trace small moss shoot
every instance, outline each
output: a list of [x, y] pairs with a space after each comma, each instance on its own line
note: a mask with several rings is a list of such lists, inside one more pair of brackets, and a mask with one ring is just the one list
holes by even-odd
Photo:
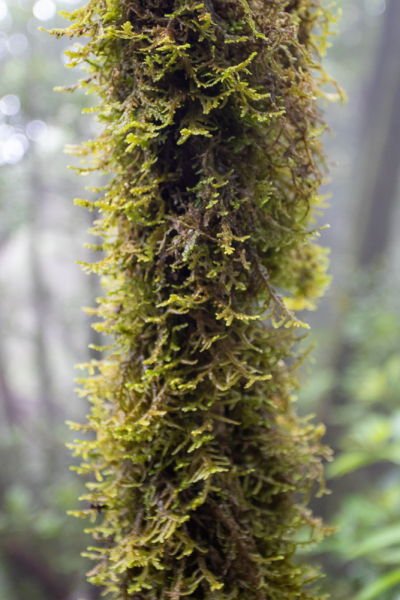
[[84, 36], [86, 42], [68, 51], [70, 68], [82, 64], [88, 73], [78, 86], [99, 97], [98, 118], [103, 127], [100, 136], [72, 150], [84, 159], [80, 174], [97, 171], [110, 177], [95, 199], [76, 202], [101, 214], [92, 231], [103, 239], [104, 258], [83, 268], [100, 274], [106, 293], [92, 313], [100, 318], [94, 328], [114, 337], [105, 359], [82, 365], [90, 374], [81, 380], [80, 394], [93, 404], [87, 424], [71, 426], [92, 436], [72, 446], [83, 461], [77, 471], [88, 478], [87, 508], [76, 514], [92, 518], [95, 545], [87, 553], [97, 564], [87, 576], [114, 599], [125, 600], [309, 600], [320, 597], [312, 584], [317, 573], [294, 558], [297, 547], [317, 542], [325, 529], [306, 507], [312, 492], [324, 490], [321, 459], [330, 453], [319, 444], [324, 428], [298, 418], [292, 406], [297, 385], [296, 368], [301, 359], [297, 343], [301, 328], [307, 327], [294, 312], [312, 307], [328, 283], [325, 252], [315, 243], [314, 216], [322, 201], [318, 192], [325, 164], [320, 138], [325, 127], [317, 103], [330, 79], [319, 64], [334, 17], [320, 0], [93, 0], [66, 16], [73, 22], [69, 29], [52, 31], [57, 36]]

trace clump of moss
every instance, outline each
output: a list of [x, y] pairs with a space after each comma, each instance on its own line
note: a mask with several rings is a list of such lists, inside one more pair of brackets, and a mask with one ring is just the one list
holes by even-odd
[[100, 200], [78, 202], [101, 213], [92, 232], [104, 238], [105, 257], [86, 268], [100, 274], [107, 293], [94, 313], [103, 319], [95, 326], [116, 340], [105, 360], [93, 361], [80, 393], [93, 403], [89, 423], [75, 428], [94, 433], [90, 441], [78, 441], [74, 449], [85, 460], [78, 472], [93, 476], [86, 499], [91, 507], [78, 513], [100, 519], [91, 530], [97, 545], [88, 552], [97, 562], [88, 579], [106, 589], [115, 599], [162, 600], [189, 597], [198, 600], [275, 600], [316, 598], [309, 585], [315, 574], [293, 560], [303, 527], [310, 527], [310, 542], [322, 534], [323, 528], [305, 507], [316, 481], [321, 481], [322, 429], [298, 418], [292, 408], [293, 391], [297, 386], [294, 355], [298, 328], [305, 325], [291, 311], [312, 306], [327, 284], [326, 261], [309, 228], [318, 197], [323, 157], [319, 136], [325, 127], [315, 100], [321, 94], [320, 85], [330, 81], [317, 61], [333, 18], [319, 0], [93, 0], [71, 14], [71, 28], [55, 31], [56, 35], [87, 36], [87, 43], [68, 52], [71, 67], [84, 62], [89, 75], [79, 85], [101, 98], [97, 113], [104, 132], [75, 151], [83, 156], [91, 155], [91, 166], [80, 168], [82, 174], [95, 170], [111, 175]]

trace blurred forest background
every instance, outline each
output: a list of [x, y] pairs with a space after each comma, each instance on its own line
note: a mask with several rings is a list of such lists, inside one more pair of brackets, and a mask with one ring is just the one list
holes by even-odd
[[[79, 521], [65, 514], [76, 506], [84, 484], [67, 468], [74, 462], [64, 444], [72, 439], [64, 420], [82, 420], [88, 408], [73, 392], [74, 365], [96, 355], [87, 345], [100, 343], [81, 305], [92, 305], [101, 291], [95, 276], [85, 276], [75, 262], [94, 258], [82, 244], [92, 241], [86, 232], [93, 216], [73, 206], [72, 198], [86, 196], [82, 186], [98, 184], [90, 175], [84, 181], [66, 166], [77, 161], [63, 153], [63, 146], [96, 136], [97, 127], [91, 115], [81, 116], [81, 110], [92, 105], [90, 97], [53, 93], [54, 86], [74, 84], [79, 74], [63, 68], [68, 40], [57, 41], [38, 29], [65, 25], [58, 11], [77, 7], [80, 0], [0, 0], [0, 569], [0, 600], [96, 600], [98, 591], [86, 585], [84, 573], [91, 565], [79, 556], [89, 541]], [[314, 330], [307, 343], [317, 343], [311, 354], [312, 372], [304, 368], [304, 386], [298, 397], [298, 410], [303, 414], [312, 413], [328, 427], [325, 439], [335, 450], [336, 460], [327, 467], [328, 486], [333, 493], [313, 502], [315, 512], [340, 529], [305, 558], [323, 566], [327, 574], [320, 586], [336, 600], [400, 600], [400, 238], [397, 233], [400, 225], [400, 0], [339, 0], [336, 4], [343, 12], [338, 33], [324, 62], [329, 73], [346, 89], [349, 99], [345, 107], [335, 104], [323, 106], [332, 134], [326, 133], [325, 140], [332, 180], [324, 185], [323, 193], [332, 196], [321, 222], [332, 226], [321, 233], [322, 244], [331, 248], [332, 284], [318, 311], [305, 316]]]

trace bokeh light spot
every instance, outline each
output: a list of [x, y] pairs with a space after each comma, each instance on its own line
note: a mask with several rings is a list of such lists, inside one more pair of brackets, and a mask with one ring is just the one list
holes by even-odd
[[377, 16], [382, 14], [385, 11], [386, 7], [386, 1], [384, 0], [365, 0], [365, 8], [368, 13], [373, 16]]
[[11, 13], [7, 13], [0, 23], [1, 29], [1, 33], [3, 33], [7, 32], [11, 29], [13, 24], [13, 20], [10, 14]]
[[12, 136], [13, 141], [14, 140], [18, 140], [22, 145], [24, 153], [28, 150], [29, 144], [29, 142], [27, 138], [24, 134], [20, 133], [16, 133], [16, 134]]
[[2, 113], [9, 116], [14, 115], [18, 113], [20, 109], [20, 101], [18, 97], [14, 95], [5, 95], [0, 101], [0, 109]]
[[23, 156], [28, 146], [27, 145], [28, 143], [25, 137], [21, 134], [12, 135], [12, 136], [0, 145], [0, 149], [3, 161], [9, 164], [13, 164], [19, 161]]
[[4, 125], [0, 125], [0, 143], [8, 140], [13, 134], [13, 129], [10, 125], [2, 124]]
[[2, 60], [7, 56], [8, 52], [8, 44], [5, 38], [0, 38], [0, 60]]
[[10, 36], [8, 40], [8, 44], [10, 52], [14, 55], [18, 55], [22, 54], [27, 50], [28, 46], [28, 41], [25, 35], [17, 33]]
[[6, 3], [4, 1], [0, 0], [0, 21], [2, 21], [6, 17], [8, 12]]
[[51, 0], [38, 0], [33, 7], [33, 13], [36, 18], [42, 21], [50, 20], [51, 18], [55, 16], [56, 12], [56, 7], [55, 3]]
[[45, 137], [47, 130], [46, 124], [42, 121], [38, 120], [34, 120], [29, 123], [27, 127], [27, 134], [30, 140], [35, 141], [39, 141]]

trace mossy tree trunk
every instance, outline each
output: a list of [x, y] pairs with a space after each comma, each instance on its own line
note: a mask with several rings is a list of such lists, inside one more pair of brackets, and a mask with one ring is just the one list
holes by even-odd
[[[321, 177], [322, 152], [319, 137], [324, 127], [316, 102], [321, 85], [330, 81], [315, 58], [323, 48], [332, 17], [318, 0], [285, 1], [207, 0], [203, 3], [189, 0], [92, 0], [86, 7], [73, 11], [71, 28], [56, 35], [87, 35], [88, 43], [69, 52], [72, 66], [84, 62], [90, 74], [80, 84], [100, 97], [99, 118], [105, 129], [97, 139], [74, 150], [84, 157], [92, 153], [92, 164], [80, 172], [96, 169], [112, 175], [100, 200], [77, 202], [101, 211], [93, 232], [104, 237], [105, 258], [85, 268], [100, 273], [107, 293], [96, 312], [102, 319], [97, 328], [115, 337], [107, 359], [91, 362], [89, 377], [83, 380], [82, 394], [94, 404], [88, 424], [75, 428], [93, 433], [91, 441], [78, 442], [75, 451], [85, 459], [79, 472], [96, 476], [86, 497], [91, 507], [78, 513], [100, 519], [92, 529], [97, 545], [89, 553], [98, 563], [88, 577], [119, 599], [156, 600], [186, 596], [201, 600], [275, 600], [316, 598], [309, 585], [315, 574], [293, 560], [301, 529], [308, 528], [310, 541], [322, 534], [322, 527], [305, 508], [316, 480], [321, 481], [321, 428], [299, 420], [291, 407], [296, 386], [296, 331], [304, 325], [291, 310], [310, 308], [327, 284], [326, 261], [310, 230]], [[315, 27], [324, 33], [320, 39], [312, 33]]]

